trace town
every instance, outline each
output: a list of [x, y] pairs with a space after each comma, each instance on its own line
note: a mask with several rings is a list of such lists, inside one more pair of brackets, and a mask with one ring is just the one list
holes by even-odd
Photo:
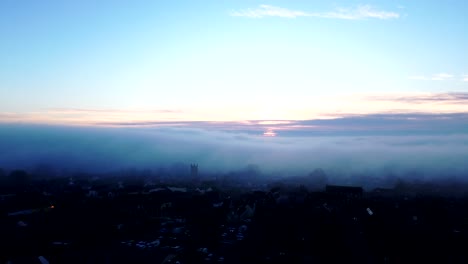
[[[0, 204], [0, 263], [254, 263], [422, 263], [427, 262], [450, 263], [468, 263], [468, 253], [465, 247], [468, 243], [468, 198], [463, 191], [447, 192], [433, 186], [401, 182], [390, 188], [374, 188], [366, 191], [360, 186], [333, 185], [326, 182], [324, 170], [317, 169], [307, 178], [295, 179], [289, 178], [270, 180], [253, 175], [246, 173], [212, 177], [199, 174], [197, 164], [190, 164], [185, 177], [166, 177], [161, 173], [134, 170], [115, 175], [76, 174], [72, 177], [48, 176], [46, 172], [41, 178], [23, 170], [1, 171]], [[465, 185], [458, 190], [466, 190]]]

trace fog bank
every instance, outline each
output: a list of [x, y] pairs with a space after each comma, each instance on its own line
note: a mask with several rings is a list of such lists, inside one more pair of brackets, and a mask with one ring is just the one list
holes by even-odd
[[176, 163], [198, 163], [201, 172], [224, 173], [244, 167], [248, 164], [257, 164], [264, 173], [279, 173], [283, 175], [302, 175], [307, 174], [317, 168], [322, 168], [326, 171], [344, 177], [355, 177], [355, 175], [373, 175], [373, 177], [385, 177], [390, 174], [403, 175], [414, 175], [424, 180], [435, 178], [449, 178], [466, 179], [468, 170], [468, 134], [430, 135], [411, 135], [313, 136], [290, 136], [264, 137], [259, 133], [245, 133], [241, 131], [218, 131], [211, 129], [179, 127], [120, 127], [116, 128], [40, 126], [26, 125], [5, 125], [0, 125], [0, 168], [10, 169], [21, 168], [29, 169], [39, 164], [47, 164], [56, 168], [94, 172], [102, 172], [129, 168], [154, 169], [171, 166]]

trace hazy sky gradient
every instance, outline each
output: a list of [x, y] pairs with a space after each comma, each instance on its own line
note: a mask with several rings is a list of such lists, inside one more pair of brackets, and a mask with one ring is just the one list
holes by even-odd
[[48, 164], [61, 168], [105, 171], [130, 167], [157, 168], [179, 162], [200, 164], [202, 171], [229, 171], [254, 163], [269, 171], [305, 174], [318, 167], [344, 175], [373, 173], [382, 176], [390, 172], [408, 176], [415, 170], [421, 172], [418, 177], [458, 177], [468, 179], [468, 2], [464, 1], [375, 1], [259, 1], [253, 0], [219, 1], [145, 1], [91, 0], [69, 1], [2, 0], [0, 6], [0, 148], [0, 168], [32, 168], [38, 164]]
[[468, 112], [467, 104], [457, 104], [443, 100], [421, 103], [376, 98], [382, 96], [394, 98], [432, 96], [453, 92], [468, 93], [468, 3], [464, 1], [259, 1], [249, 0], [227, 1], [51, 1], [4, 0], [0, 2], [0, 120], [5, 122], [82, 123], [139, 121], [248, 120], [307, 120], [325, 115], [364, 114], [387, 112]]

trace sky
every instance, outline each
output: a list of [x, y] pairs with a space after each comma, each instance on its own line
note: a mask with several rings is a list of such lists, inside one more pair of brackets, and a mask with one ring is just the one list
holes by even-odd
[[90, 0], [70, 1], [48, 0], [2, 0], [0, 4], [0, 150], [0, 167], [11, 169], [46, 164], [74, 169], [112, 170], [126, 167], [153, 168], [178, 162], [199, 163], [202, 171], [227, 171], [254, 163], [267, 170], [307, 173], [318, 167], [348, 175], [386, 172], [410, 174], [416, 169], [431, 177], [460, 177], [468, 181], [468, 15], [468, 1], [401, 0], [397, 1], [369, 0], [326, 1], [272, 0], [200, 1]]
[[[238, 0], [234, 1], [134, 1], [106, 0], [100, 1], [6, 0], [0, 2], [0, 120], [4, 122], [59, 124], [95, 124], [123, 122], [188, 121], [301, 120], [336, 117], [352, 114], [403, 113], [459, 113], [468, 111], [468, 16], [468, 3], [461, 1], [272, 1]], [[426, 98], [415, 103], [414, 98]]]

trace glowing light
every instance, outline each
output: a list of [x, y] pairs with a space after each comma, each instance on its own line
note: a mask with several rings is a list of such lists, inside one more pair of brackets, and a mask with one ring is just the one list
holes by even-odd
[[275, 137], [277, 134], [272, 130], [270, 129], [266, 131], [263, 133], [263, 136], [268, 137]]
[[263, 125], [272, 125], [289, 124], [293, 122], [289, 121], [279, 121], [270, 120], [266, 121], [262, 121], [258, 122], [258, 124]]
[[54, 209], [55, 207], [56, 206], [52, 205], [51, 204], [50, 209]]

